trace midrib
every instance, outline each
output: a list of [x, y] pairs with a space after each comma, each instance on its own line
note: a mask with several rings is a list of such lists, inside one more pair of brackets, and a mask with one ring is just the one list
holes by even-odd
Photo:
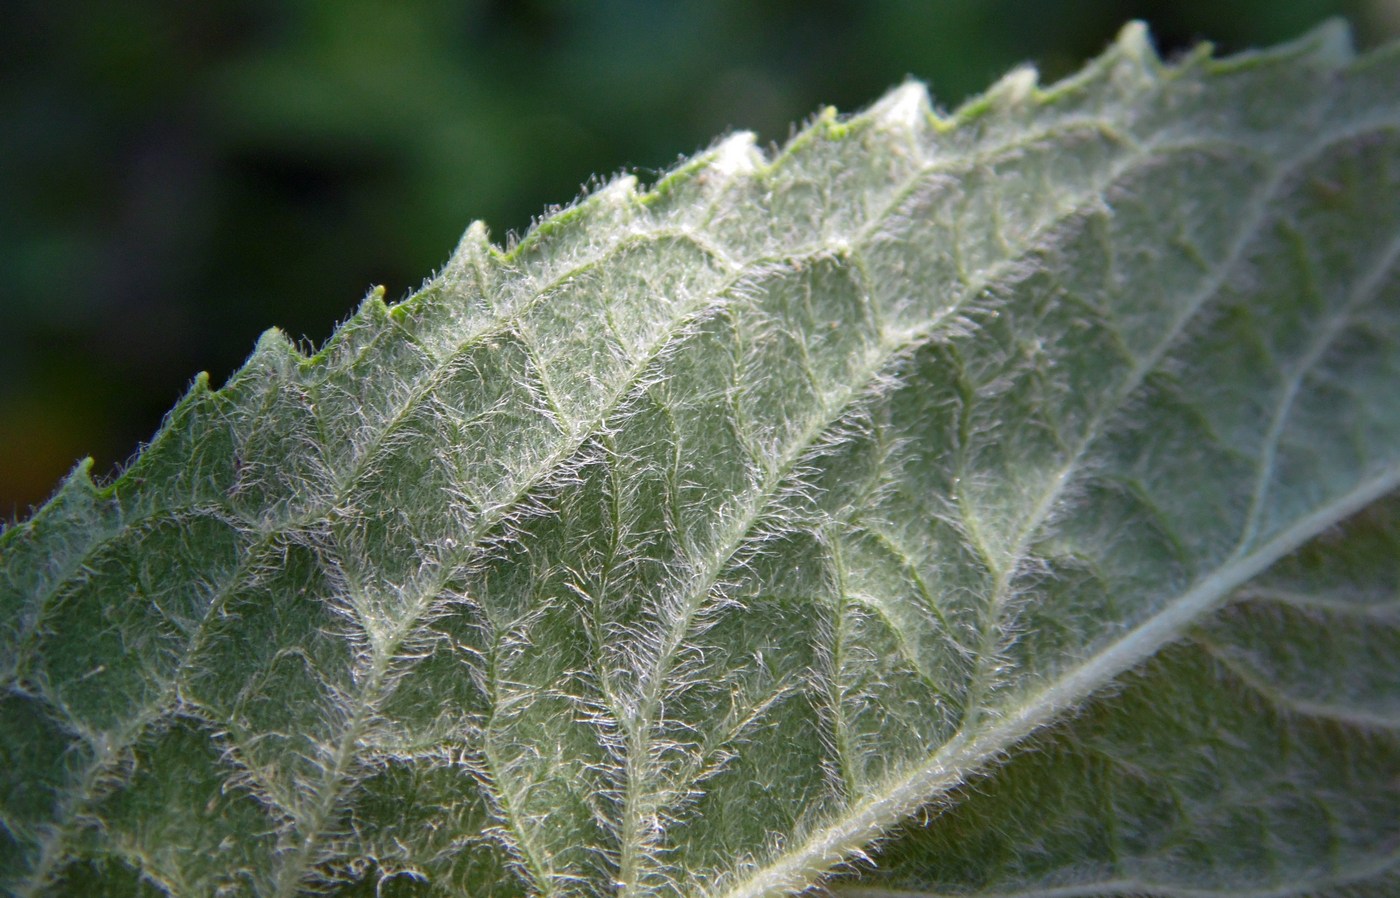
[[1317, 534], [1400, 487], [1399, 460], [1352, 491], [1315, 510], [1251, 552], [1235, 558], [1235, 564], [1217, 570], [1163, 606], [1161, 610], [1037, 691], [1027, 692], [1020, 704], [1004, 708], [1001, 716], [975, 735], [963, 730], [926, 761], [893, 778], [838, 819], [812, 833], [795, 848], [729, 886], [707, 894], [716, 898], [768, 898], [804, 887], [929, 802], [963, 784], [973, 773], [1038, 729], [1054, 721], [1124, 671], [1145, 660], [1185, 632], [1190, 625], [1232, 591]]

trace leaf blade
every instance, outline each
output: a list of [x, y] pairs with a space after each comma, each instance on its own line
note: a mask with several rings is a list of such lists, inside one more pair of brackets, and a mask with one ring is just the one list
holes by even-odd
[[1270, 895], [1383, 894], [1394, 887], [1400, 862], [1394, 850], [1400, 735], [1395, 699], [1397, 499], [1392, 495], [1286, 558], [1234, 595], [1232, 602], [1072, 718], [1030, 739], [1010, 760], [922, 824], [903, 826], [872, 869], [836, 881], [837, 894], [893, 895]]
[[[736, 137], [639, 197], [626, 178], [544, 223], [509, 254], [490, 249], [476, 228], [435, 284], [391, 311], [376, 297], [312, 360], [273, 337], [220, 393], [200, 383], [135, 467], [103, 494], [75, 478], [57, 503], [3, 536], [8, 697], [52, 723], [80, 763], [56, 773], [48, 808], [6, 811], [20, 895], [105, 863], [178, 891], [239, 877], [261, 895], [382, 880], [461, 891], [761, 893], [801, 888], [1143, 659], [1288, 550], [1397, 484], [1397, 152], [1393, 51], [1353, 64], [1334, 29], [1270, 54], [1217, 63], [1201, 55], [1165, 69], [1132, 29], [1084, 75], [1044, 92], [1017, 72], [950, 121], [932, 117], [921, 90], [907, 86], [849, 122], [825, 115], [770, 163]], [[227, 785], [268, 821], [224, 871], [187, 868], [153, 842], [156, 816], [98, 816], [112, 795], [143, 794], [136, 762], [192, 737], [214, 745], [189, 779]], [[381, 788], [417, 796], [411, 812], [392, 806]]]

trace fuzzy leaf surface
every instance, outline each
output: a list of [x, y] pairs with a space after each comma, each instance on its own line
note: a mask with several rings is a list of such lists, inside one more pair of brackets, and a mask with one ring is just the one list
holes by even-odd
[[1383, 898], [1400, 892], [1400, 579], [1400, 495], [1393, 495], [1289, 556], [1237, 592], [1230, 603], [1071, 718], [1030, 738], [1015, 750], [1013, 759], [966, 784], [923, 818], [901, 825], [870, 866], [833, 884], [838, 898], [948, 898], [952, 896], [1088, 898], [1092, 896], [1237, 896]]
[[629, 177], [544, 220], [509, 253], [493, 249], [475, 225], [447, 267], [416, 296], [390, 309], [376, 295], [311, 359], [270, 333], [244, 368], [216, 392], [201, 379], [131, 469], [102, 489], [80, 468], [46, 507], [0, 536], [0, 882], [13, 895], [700, 895], [745, 898], [807, 888], [923, 808], [949, 800], [979, 772], [1179, 637], [1280, 558], [1400, 485], [1400, 60], [1394, 49], [1355, 59], [1336, 27], [1275, 51], [1216, 62], [1202, 52], [1168, 68], [1134, 27], [1081, 75], [1044, 90], [1019, 71], [948, 119], [934, 115], [921, 88], [906, 85], [851, 120], [826, 113], [769, 160], [738, 134], [641, 192]]

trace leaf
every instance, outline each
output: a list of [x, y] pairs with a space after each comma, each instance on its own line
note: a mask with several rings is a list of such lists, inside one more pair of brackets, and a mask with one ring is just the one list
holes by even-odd
[[141, 457], [110, 486], [95, 488], [82, 465], [44, 509], [0, 535], [0, 761], [0, 880], [12, 894], [701, 894], [734, 898], [808, 888], [919, 811], [962, 795], [977, 774], [1178, 638], [1281, 557], [1400, 485], [1400, 107], [1395, 49], [1354, 59], [1336, 26], [1266, 54], [1161, 65], [1136, 25], [1081, 75], [1045, 90], [1017, 71], [949, 119], [931, 114], [923, 89], [909, 84], [848, 121], [826, 112], [770, 161], [737, 134], [640, 193], [629, 177], [544, 220], [515, 248], [498, 252], [474, 225], [446, 269], [417, 295], [390, 309], [377, 294], [310, 359], [270, 331], [245, 367], [217, 392], [201, 377]]
[[1086, 896], [1121, 895], [1393, 895], [1400, 886], [1400, 568], [1400, 496], [1393, 496], [1298, 551], [1238, 592], [1234, 601], [1069, 720], [1029, 738], [1010, 761], [960, 789], [922, 822], [905, 824], [861, 877], [850, 876], [833, 889], [838, 898], [965, 895]]

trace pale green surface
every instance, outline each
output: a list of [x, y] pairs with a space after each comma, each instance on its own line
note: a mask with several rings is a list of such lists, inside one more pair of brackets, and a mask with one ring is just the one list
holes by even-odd
[[[765, 894], [807, 886], [924, 807], [959, 794], [972, 775], [1188, 630], [1281, 556], [1400, 485], [1400, 54], [1388, 50], [1354, 62], [1335, 28], [1268, 55], [1163, 68], [1135, 28], [1081, 76], [1042, 92], [1017, 72], [948, 121], [932, 117], [918, 87], [903, 87], [854, 120], [820, 119], [770, 162], [736, 136], [640, 196], [626, 178], [549, 220], [504, 256], [474, 227], [445, 272], [392, 311], [376, 297], [311, 361], [270, 333], [243, 371], [216, 394], [199, 383], [136, 465], [110, 489], [95, 491], [81, 469], [48, 506], [1, 537], [0, 879], [13, 895], [224, 894]], [[1393, 845], [1394, 751], [1340, 792], [1276, 767], [1270, 775], [1359, 819], [1358, 845]], [[1329, 706], [1359, 690], [1381, 740], [1393, 738], [1396, 678], [1322, 654], [1298, 701]], [[1141, 677], [1171, 679], [1172, 697], [1255, 727], [1187, 649], [1170, 649]], [[1273, 681], [1297, 658], [1289, 622], [1264, 648], [1237, 637], [1229, 619], [1211, 629], [1214, 662]], [[1127, 734], [1159, 726], [1132, 683], [1092, 709]], [[1074, 822], [1077, 805], [1016, 790], [1003, 813]], [[1307, 865], [1316, 837], [1260, 818], [1269, 850]], [[1108, 882], [1082, 844], [1067, 840], [1052, 861]], [[1012, 848], [1041, 886], [1058, 875], [1031, 839]], [[1233, 824], [1180, 836], [1210, 846], [1241, 835]], [[1375, 639], [1322, 615], [1330, 640]], [[1076, 748], [1079, 723], [1032, 738]], [[1208, 863], [1214, 889], [1250, 876]]]
[[836, 884], [838, 898], [911, 898], [936, 895], [1059, 896], [1392, 896], [1400, 892], [1400, 561], [1400, 497], [1391, 497], [1285, 559], [1237, 594], [1236, 601], [1071, 719], [1027, 740], [1010, 761], [960, 790], [952, 809], [902, 827], [861, 877]]

